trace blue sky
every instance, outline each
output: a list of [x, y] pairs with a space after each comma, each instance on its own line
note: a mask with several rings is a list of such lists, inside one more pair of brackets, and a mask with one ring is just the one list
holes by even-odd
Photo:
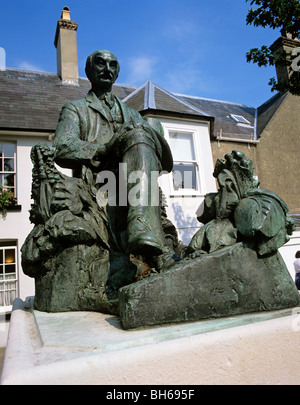
[[271, 45], [280, 34], [269, 28], [258, 28], [246, 25], [246, 17], [249, 4], [244, 0], [108, 0], [40, 0], [0, 0], [0, 47], [5, 49], [7, 67], [56, 72], [56, 50], [53, 44], [57, 21], [64, 6], [69, 6], [71, 13], [71, 18], [79, 24], [77, 32], [79, 72], [80, 76], [85, 77], [84, 68], [86, 57], [96, 49], [108, 49], [117, 55], [121, 66], [118, 82], [138, 86], [150, 80], [169, 91], [208, 98], [235, 102], [257, 107], [273, 95], [268, 84], [269, 78], [275, 76], [275, 67], [260, 68], [256, 65], [247, 63], [245, 55], [250, 48]]

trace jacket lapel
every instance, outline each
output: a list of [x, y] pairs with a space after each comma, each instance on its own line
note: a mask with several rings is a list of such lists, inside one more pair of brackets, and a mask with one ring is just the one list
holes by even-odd
[[121, 110], [122, 115], [123, 119], [124, 122], [128, 122], [130, 118], [129, 111], [128, 107], [115, 95], [114, 94], [115, 99], [116, 99]]
[[104, 108], [101, 102], [96, 96], [93, 92], [90, 91], [85, 98], [88, 103], [88, 106], [93, 109], [97, 111], [108, 121], [109, 121]]
[[[90, 91], [85, 98], [88, 103], [89, 107], [97, 111], [108, 121], [109, 121], [109, 119], [103, 106], [101, 102], [97, 97], [92, 91]], [[115, 95], [114, 96], [115, 98], [118, 103], [119, 107], [120, 107], [124, 122], [126, 122], [130, 120], [130, 116], [128, 107]]]

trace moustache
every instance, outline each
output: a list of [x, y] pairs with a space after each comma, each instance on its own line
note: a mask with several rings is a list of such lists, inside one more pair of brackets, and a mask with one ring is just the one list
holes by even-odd
[[102, 72], [97, 75], [101, 78], [108, 79], [113, 79], [114, 76], [113, 73], [112, 73], [108, 71], [104, 71], [106, 72]]

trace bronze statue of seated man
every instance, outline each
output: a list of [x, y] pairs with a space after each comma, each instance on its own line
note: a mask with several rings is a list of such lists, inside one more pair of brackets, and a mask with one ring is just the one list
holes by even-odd
[[[83, 179], [93, 185], [97, 184], [97, 175], [101, 172], [110, 171], [116, 175], [118, 192], [122, 188], [123, 195], [117, 197], [122, 198], [122, 206], [117, 215], [108, 213], [111, 221], [110, 226], [113, 233], [122, 233], [125, 229], [127, 234], [126, 249], [128, 253], [140, 254], [148, 256], [157, 256], [162, 254], [166, 245], [160, 219], [159, 204], [152, 206], [151, 201], [151, 193], [158, 190], [157, 185], [153, 183], [151, 173], [164, 171], [171, 172], [173, 164], [171, 151], [164, 137], [162, 127], [159, 121], [143, 119], [138, 112], [128, 107], [116, 96], [112, 92], [112, 86], [118, 76], [120, 67], [116, 56], [107, 50], [99, 50], [88, 56], [86, 64], [86, 73], [91, 83], [92, 88], [84, 99], [69, 102], [63, 106], [60, 116], [54, 140], [55, 154], [55, 160], [60, 166], [73, 169], [75, 177]], [[144, 194], [138, 204], [132, 205], [128, 199], [124, 203], [124, 192], [127, 197], [134, 185], [128, 178], [131, 174], [138, 172], [143, 173], [139, 192]], [[120, 163], [126, 168], [127, 178], [120, 179], [119, 170]], [[62, 184], [59, 193], [61, 197], [61, 204], [65, 204]], [[124, 182], [127, 187], [126, 191], [122, 185], [118, 182]]]
[[[86, 60], [86, 74], [91, 83], [91, 89], [83, 99], [67, 102], [61, 110], [52, 149], [45, 145], [36, 145], [31, 152], [33, 167], [32, 197], [34, 201], [29, 217], [35, 226], [22, 247], [22, 266], [25, 274], [35, 278], [36, 291], [34, 308], [51, 312], [71, 310], [92, 310], [116, 313], [119, 288], [147, 275], [167, 269], [180, 259], [175, 252], [178, 242], [176, 230], [167, 218], [162, 202], [162, 194], [157, 182], [160, 172], [170, 172], [173, 167], [172, 155], [168, 144], [164, 138], [163, 128], [158, 120], [143, 118], [137, 111], [126, 106], [112, 91], [112, 87], [119, 74], [120, 67], [116, 56], [107, 50], [100, 50], [91, 54]], [[72, 169], [73, 177], [66, 176], [57, 169], [55, 163], [64, 168]]]

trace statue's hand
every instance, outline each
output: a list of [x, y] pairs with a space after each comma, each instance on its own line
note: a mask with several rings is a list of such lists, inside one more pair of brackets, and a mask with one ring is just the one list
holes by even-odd
[[94, 156], [94, 160], [100, 162], [110, 154], [108, 153], [111, 153], [113, 149], [116, 144], [117, 139], [119, 136], [119, 134], [118, 133], [114, 133], [114, 134], [110, 140], [106, 143], [98, 146], [97, 150]]
[[115, 132], [111, 139], [104, 145], [105, 147], [106, 153], [105, 151], [106, 156], [114, 150], [117, 145], [119, 136], [119, 133], [117, 132]]
[[122, 135], [125, 131], [126, 132], [134, 130], [145, 130], [145, 131], [153, 133], [154, 131], [154, 130], [150, 124], [146, 120], [142, 119], [134, 121], [131, 121], [124, 123], [120, 131]]
[[[148, 132], [148, 134], [151, 134], [150, 138], [155, 136], [155, 132], [148, 122], [142, 119], [141, 120], [131, 121], [125, 122], [122, 126], [119, 131], [114, 134], [110, 141], [105, 144], [106, 151], [106, 155], [110, 153], [115, 156], [122, 155], [125, 149], [134, 144], [134, 139], [132, 142], [132, 136], [136, 134]], [[138, 136], [135, 138], [138, 139]]]

